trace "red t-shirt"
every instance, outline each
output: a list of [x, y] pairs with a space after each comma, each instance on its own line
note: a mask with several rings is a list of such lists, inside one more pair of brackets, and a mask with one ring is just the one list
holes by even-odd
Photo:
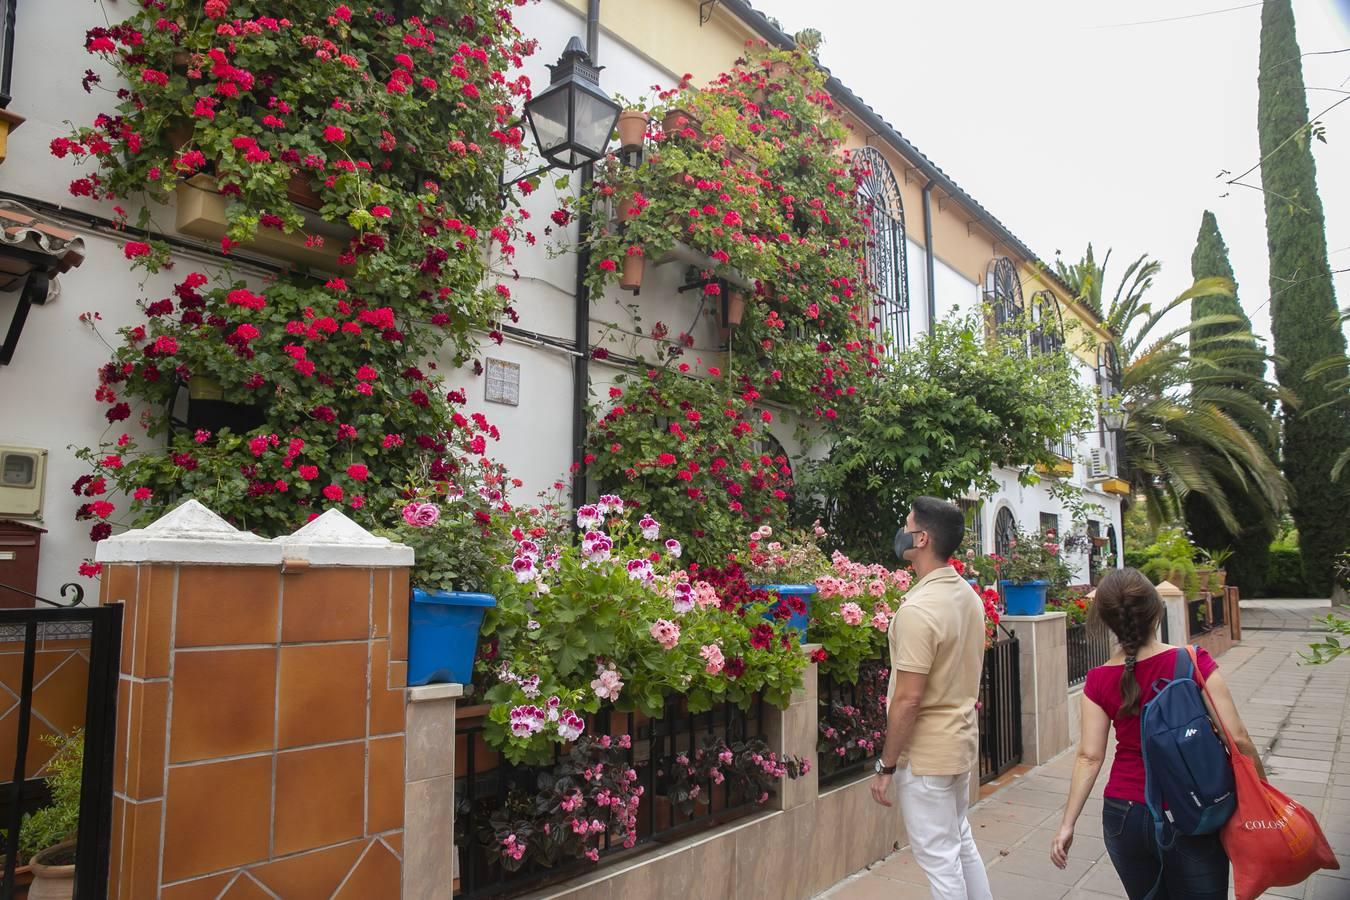
[[[1145, 803], [1145, 771], [1141, 751], [1141, 721], [1139, 716], [1118, 717], [1121, 700], [1119, 683], [1123, 672], [1123, 665], [1103, 665], [1088, 671], [1084, 689], [1085, 696], [1102, 708], [1114, 724], [1117, 742], [1114, 760], [1104, 792], [1105, 797]], [[1141, 688], [1139, 710], [1154, 696], [1153, 683], [1160, 678], [1170, 679], [1175, 671], [1177, 652], [1185, 652], [1184, 648], [1173, 648], [1137, 662], [1133, 673]], [[1217, 664], [1204, 648], [1197, 648], [1198, 669], [1206, 678], [1217, 669]]]

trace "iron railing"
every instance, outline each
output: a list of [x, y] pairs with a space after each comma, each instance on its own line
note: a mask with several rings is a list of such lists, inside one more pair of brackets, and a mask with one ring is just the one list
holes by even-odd
[[860, 668], [858, 680], [852, 683], [823, 674], [818, 678], [818, 749], [817, 758], [819, 785], [824, 787], [848, 781], [868, 772], [871, 762], [881, 751], [886, 729], [887, 699], [889, 668], [884, 660], [864, 662]]
[[22, 819], [51, 800], [44, 778], [29, 776], [29, 755], [37, 654], [49, 642], [68, 642], [83, 628], [88, 627], [88, 673], [83, 731], [84, 746], [78, 830], [76, 834], [74, 900], [101, 900], [107, 896], [111, 841], [113, 759], [116, 733], [116, 709], [122, 622], [122, 606], [0, 609], [0, 632], [8, 632], [12, 641], [22, 640], [23, 648], [14, 718], [13, 764], [9, 781], [0, 784], [0, 824], [5, 828], [3, 871], [0, 881], [0, 900], [11, 900], [15, 895], [15, 876]]
[[978, 713], [980, 783], [987, 783], [1022, 761], [1022, 720], [1019, 659], [1020, 645], [1015, 633], [1006, 632], [986, 651], [981, 680]]
[[[608, 709], [588, 718], [587, 731], [594, 735], [631, 736], [631, 747], [626, 751], [628, 765], [636, 770], [643, 792], [637, 812], [637, 846], [672, 841], [764, 808], [755, 798], [742, 796], [729, 778], [719, 786], [706, 779], [699, 784], [709, 802], [685, 813], [666, 796], [667, 776], [679, 754], [692, 755], [704, 739], [714, 735], [730, 743], [763, 737], [763, 699], [757, 698], [746, 711], [733, 704], [721, 704], [704, 713], [689, 713], [679, 698], [671, 698], [661, 719], [651, 719], [636, 713], [618, 713]], [[561, 860], [557, 865], [544, 866], [531, 861], [515, 872], [506, 872], [496, 859], [496, 846], [487, 846], [477, 837], [494, 812], [503, 809], [512, 795], [525, 796], [535, 791], [540, 769], [513, 765], [489, 749], [483, 739], [484, 723], [461, 719], [456, 731], [457, 757], [464, 760], [456, 775], [456, 848], [459, 864], [454, 896], [461, 899], [517, 894], [569, 877], [596, 865], [584, 858]], [[600, 839], [599, 859], [625, 849], [606, 832]], [[555, 761], [561, 758], [561, 748], [555, 750]]]
[[1111, 657], [1112, 645], [1110, 633], [1104, 626], [1085, 623], [1067, 625], [1066, 641], [1068, 686], [1073, 687], [1084, 682], [1090, 669], [1103, 664]]
[[1207, 598], [1201, 597], [1187, 602], [1187, 610], [1188, 632], [1189, 637], [1195, 637], [1206, 633], [1211, 630], [1209, 614], [1209, 602]]
[[1211, 628], [1219, 628], [1226, 625], [1226, 614], [1227, 600], [1225, 588], [1220, 587], [1217, 593], [1212, 594], [1209, 605], [1210, 611], [1210, 620]]

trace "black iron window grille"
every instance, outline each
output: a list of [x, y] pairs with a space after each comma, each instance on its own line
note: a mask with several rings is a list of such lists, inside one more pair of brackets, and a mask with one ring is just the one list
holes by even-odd
[[994, 332], [998, 337], [1014, 334], [1025, 311], [1021, 282], [1013, 262], [1006, 257], [997, 257], [989, 263], [985, 275], [983, 294]]
[[996, 514], [994, 540], [995, 544], [995, 552], [1005, 558], [1009, 556], [1017, 535], [1017, 521], [1012, 511], [1008, 506], [1002, 506]]
[[1030, 316], [1028, 336], [1028, 346], [1031, 354], [1052, 355], [1061, 351], [1065, 345], [1065, 334], [1061, 309], [1058, 301], [1050, 290], [1041, 290], [1032, 295], [1029, 312]]
[[965, 519], [965, 548], [973, 551], [976, 556], [984, 556], [983, 529], [983, 500], [962, 498], [955, 501], [962, 511]]
[[1108, 432], [1104, 412], [1117, 404], [1121, 389], [1121, 372], [1115, 346], [1109, 342], [1098, 346], [1096, 373], [1096, 379], [1100, 405], [1098, 416], [1099, 437], [1104, 448], [1114, 449], [1108, 441]]
[[868, 286], [873, 295], [878, 325], [893, 349], [900, 350], [909, 345], [910, 335], [906, 234], [902, 196], [891, 167], [879, 151], [870, 146], [852, 152], [853, 174], [858, 183], [859, 195], [869, 233], [865, 257]]

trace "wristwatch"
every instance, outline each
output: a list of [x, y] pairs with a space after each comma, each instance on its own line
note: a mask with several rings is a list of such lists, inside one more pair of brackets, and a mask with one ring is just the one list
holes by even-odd
[[886, 766], [883, 763], [882, 759], [878, 757], [875, 763], [875, 771], [877, 774], [892, 775], [897, 771], [898, 765]]

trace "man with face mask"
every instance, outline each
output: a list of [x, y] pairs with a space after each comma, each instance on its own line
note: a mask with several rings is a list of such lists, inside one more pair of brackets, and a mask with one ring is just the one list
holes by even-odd
[[917, 499], [894, 543], [896, 555], [912, 565], [917, 579], [890, 624], [888, 636], [891, 664], [886, 737], [871, 789], [875, 802], [891, 807], [891, 792], [896, 791], [914, 858], [928, 876], [933, 900], [992, 900], [990, 884], [966, 817], [971, 774], [977, 759], [976, 706], [984, 651], [983, 602], [947, 562], [962, 540], [965, 524], [960, 508], [931, 496]]

